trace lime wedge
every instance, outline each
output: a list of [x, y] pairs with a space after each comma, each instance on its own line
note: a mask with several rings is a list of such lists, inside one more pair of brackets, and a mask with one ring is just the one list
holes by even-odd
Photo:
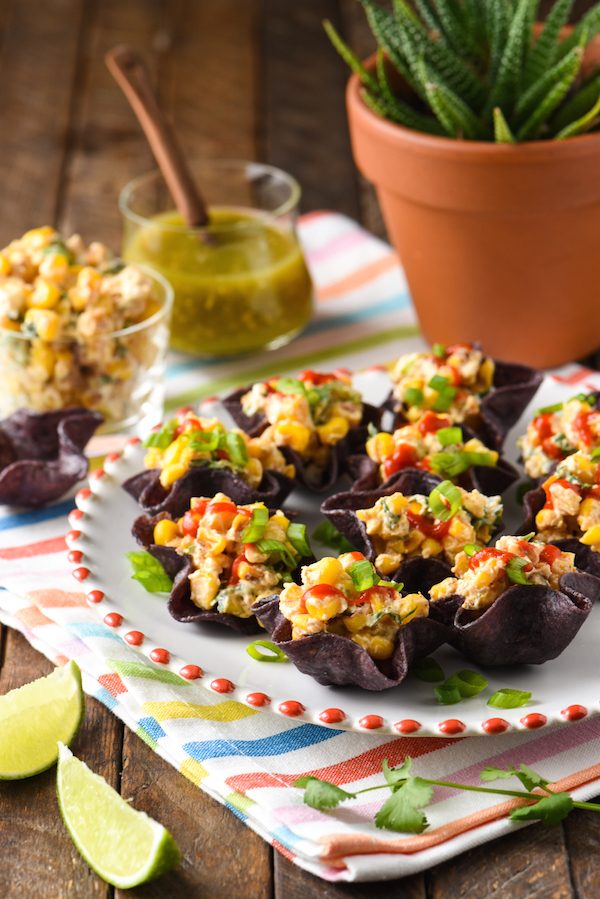
[[68, 744], [72, 742], [79, 728], [84, 712], [84, 696], [81, 684], [81, 674], [76, 662], [70, 661], [67, 665], [55, 669], [51, 674], [11, 691], [0, 697], [0, 780], [23, 779], [43, 771], [56, 763], [58, 755], [57, 741]]
[[104, 881], [118, 888], [127, 889], [157, 877], [176, 865], [180, 859], [179, 850], [171, 834], [161, 825], [143, 812], [134, 809], [101, 777], [94, 773], [65, 746], [59, 743], [59, 757], [57, 773], [57, 794], [62, 817], [76, 847], [87, 863]]

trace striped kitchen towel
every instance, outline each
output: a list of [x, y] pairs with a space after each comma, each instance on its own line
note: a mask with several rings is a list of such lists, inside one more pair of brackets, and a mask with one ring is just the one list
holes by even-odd
[[[172, 766], [226, 806], [294, 863], [328, 880], [376, 880], [396, 878], [431, 866], [515, 828], [506, 817], [514, 802], [439, 787], [427, 812], [431, 827], [420, 836], [403, 836], [376, 829], [372, 818], [384, 799], [380, 793], [369, 794], [326, 814], [303, 805], [301, 792], [291, 786], [296, 778], [307, 773], [334, 782], [351, 791], [381, 783], [381, 761], [398, 764], [408, 755], [413, 756], [415, 774], [476, 785], [481, 767], [525, 763], [538, 768], [561, 789], [572, 789], [577, 798], [588, 798], [600, 792], [600, 718], [584, 719], [561, 730], [461, 739], [405, 738], [343, 732], [290, 720], [240, 704], [144, 660], [96, 617], [81, 593], [75, 592], [65, 556], [66, 515], [73, 507], [71, 498], [35, 512], [0, 511], [0, 620], [20, 630], [33, 645], [58, 665], [73, 657], [83, 670], [85, 691], [103, 702]], [[174, 356], [167, 381], [169, 407], [200, 400], [250, 379], [330, 361], [356, 369], [374, 365], [421, 345], [401, 271], [391, 249], [343, 217], [323, 212], [303, 218], [301, 234], [317, 287], [318, 313], [311, 327], [290, 346], [275, 352], [258, 365], [256, 359], [208, 363]], [[565, 382], [600, 387], [599, 375], [571, 365], [557, 375]], [[94, 451], [107, 453], [119, 438], [98, 438]]]

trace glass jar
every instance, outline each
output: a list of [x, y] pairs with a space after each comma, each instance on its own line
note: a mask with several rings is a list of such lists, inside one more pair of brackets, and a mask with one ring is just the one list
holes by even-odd
[[120, 194], [120, 207], [124, 220], [123, 258], [130, 263], [149, 263], [171, 283], [175, 297], [171, 331], [172, 348], [206, 357], [220, 357], [279, 347], [290, 341], [309, 322], [313, 307], [312, 282], [294, 229], [301, 189], [293, 177], [271, 166], [244, 161], [204, 161], [190, 165], [209, 207], [210, 223], [205, 227], [187, 227], [172, 206], [172, 201], [160, 172], [146, 174], [129, 183]]
[[155, 424], [162, 416], [164, 397], [164, 370], [169, 337], [169, 324], [173, 295], [170, 285], [161, 275], [144, 266], [139, 266], [152, 281], [152, 313], [141, 321], [119, 330], [96, 333], [87, 339], [80, 335], [70, 339], [51, 340], [14, 328], [0, 326], [0, 371], [2, 375], [2, 390], [0, 394], [0, 419], [21, 408], [41, 412], [72, 406], [82, 406], [100, 412], [105, 419], [100, 431], [106, 433], [138, 425], [142, 429]]

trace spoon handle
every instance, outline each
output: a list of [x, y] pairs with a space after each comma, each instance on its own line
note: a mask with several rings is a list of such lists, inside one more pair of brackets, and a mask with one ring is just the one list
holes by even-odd
[[105, 57], [106, 65], [125, 95], [143, 130], [178, 211], [189, 226], [202, 226], [208, 224], [209, 218], [205, 203], [197, 188], [171, 126], [159, 104], [152, 86], [150, 75], [140, 55], [127, 45], [120, 45], [109, 51]]

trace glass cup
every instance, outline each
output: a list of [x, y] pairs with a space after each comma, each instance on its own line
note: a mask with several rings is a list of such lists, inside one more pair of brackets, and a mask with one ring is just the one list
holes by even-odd
[[313, 287], [295, 231], [300, 191], [298, 183], [287, 173], [267, 165], [241, 161], [201, 161], [190, 166], [209, 208], [210, 222], [206, 227], [188, 227], [176, 211], [160, 172], [153, 172], [136, 178], [123, 189], [119, 203], [124, 220], [123, 258], [129, 263], [148, 263], [171, 283], [175, 296], [171, 333], [172, 348], [206, 357], [229, 356], [282, 346], [299, 333], [311, 318], [313, 307]]
[[145, 266], [140, 266], [153, 281], [153, 299], [156, 309], [149, 317], [129, 327], [85, 339], [81, 336], [67, 340], [47, 340], [5, 327], [0, 327], [0, 368], [3, 388], [0, 392], [0, 419], [21, 408], [41, 412], [72, 406], [82, 406], [100, 412], [105, 419], [100, 431], [108, 433], [137, 425], [141, 428], [154, 425], [162, 416], [164, 397], [164, 370], [169, 337], [169, 322], [173, 298], [172, 288], [160, 274]]

